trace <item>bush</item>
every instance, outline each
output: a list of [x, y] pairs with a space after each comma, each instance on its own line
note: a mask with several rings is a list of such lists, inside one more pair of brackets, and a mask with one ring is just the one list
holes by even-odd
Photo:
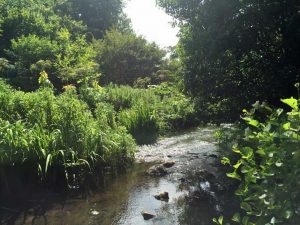
[[245, 212], [243, 217], [237, 214], [234, 217], [235, 224], [280, 224], [285, 225], [289, 224], [293, 225], [297, 224], [300, 219], [299, 205], [300, 201], [299, 182], [300, 178], [300, 120], [299, 99], [290, 98], [281, 100], [292, 109], [286, 114], [283, 109], [279, 109], [273, 110], [265, 104], [256, 103], [251, 111], [244, 110], [245, 115], [244, 119], [249, 126], [245, 131], [244, 139], [244, 143], [232, 149], [239, 157], [235, 163], [231, 163], [228, 158], [223, 158], [222, 163], [232, 165], [233, 172], [226, 174], [230, 177], [240, 181], [239, 187], [236, 191], [236, 195], [240, 196], [241, 204], [240, 206]]

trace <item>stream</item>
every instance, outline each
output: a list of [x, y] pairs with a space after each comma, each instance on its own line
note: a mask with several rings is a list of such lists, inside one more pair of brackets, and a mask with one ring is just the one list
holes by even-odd
[[[214, 138], [215, 127], [205, 127], [182, 133], [160, 140], [155, 145], [141, 146], [137, 152], [135, 165], [123, 174], [114, 179], [109, 179], [105, 181], [101, 190], [88, 194], [73, 197], [67, 196], [63, 198], [56, 194], [41, 194], [13, 208], [1, 203], [0, 208], [0, 224], [73, 225], [108, 225], [112, 224], [119, 225], [141, 225], [146, 224], [171, 225], [212, 225], [212, 218], [222, 215], [232, 214], [236, 207], [232, 192], [224, 185], [226, 179], [221, 171], [219, 151]], [[171, 168], [166, 168], [167, 175], [162, 176], [148, 176], [145, 172], [150, 168], [165, 161], [175, 163]], [[169, 199], [165, 201], [155, 200], [154, 195], [168, 191]], [[141, 214], [143, 210], [156, 216], [146, 221]]]

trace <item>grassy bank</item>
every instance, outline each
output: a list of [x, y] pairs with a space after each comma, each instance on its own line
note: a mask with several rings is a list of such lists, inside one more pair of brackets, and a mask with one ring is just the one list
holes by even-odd
[[90, 175], [96, 173], [103, 177], [103, 170], [117, 171], [125, 168], [133, 161], [136, 144], [152, 143], [161, 135], [176, 129], [181, 129], [191, 125], [193, 121], [193, 109], [189, 99], [173, 89], [167, 90], [168, 86], [161, 86], [150, 89], [136, 89], [126, 86], [110, 86], [103, 88], [95, 83], [89, 86], [83, 85], [77, 88], [73, 86], [66, 86], [61, 94], [55, 94], [51, 84], [47, 79], [46, 73], [40, 79], [40, 88], [34, 92], [25, 92], [12, 89], [4, 81], [0, 82], [0, 165], [1, 169], [0, 180], [0, 193], [13, 192], [14, 187], [27, 183], [38, 185], [59, 186], [65, 187], [78, 186]]
[[91, 87], [85, 87], [81, 88], [80, 97], [86, 102], [87, 102], [91, 109], [95, 108], [98, 103], [105, 104], [111, 109], [116, 116], [117, 123], [126, 127], [128, 131], [132, 134], [138, 144], [147, 144], [152, 143], [160, 136], [176, 130], [184, 129], [193, 126], [197, 124], [192, 100], [179, 92], [177, 88], [171, 84], [163, 83], [161, 85], [153, 86], [147, 89], [140, 89], [127, 86], [122, 86], [110, 85], [104, 88], [102, 88], [95, 84]]

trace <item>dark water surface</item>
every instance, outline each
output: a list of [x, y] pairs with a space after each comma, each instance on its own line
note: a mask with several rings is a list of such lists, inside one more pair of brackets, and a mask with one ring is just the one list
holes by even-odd
[[[198, 180], [198, 173], [204, 170], [215, 175], [217, 181], [221, 184], [220, 168], [218, 164], [218, 150], [213, 135], [215, 128], [198, 128], [191, 131], [158, 141], [155, 145], [140, 147], [139, 151], [136, 156], [136, 162], [135, 166], [119, 177], [106, 182], [102, 190], [92, 194], [74, 197], [67, 196], [62, 199], [60, 195], [50, 194], [43, 194], [39, 197], [35, 197], [19, 205], [12, 207], [7, 203], [0, 203], [0, 224], [27, 224], [70, 225], [103, 225], [118, 224], [141, 225], [145, 224], [174, 225], [207, 225], [212, 224], [212, 218], [220, 214], [227, 214], [235, 207], [230, 191], [220, 187], [218, 193], [212, 189], [210, 182]], [[145, 175], [145, 171], [153, 164], [172, 159], [176, 164], [168, 170], [168, 174], [163, 177], [150, 177]], [[168, 202], [156, 200], [153, 195], [165, 191], [169, 193], [170, 198]], [[142, 210], [155, 214], [155, 218], [145, 221], [141, 215]]]

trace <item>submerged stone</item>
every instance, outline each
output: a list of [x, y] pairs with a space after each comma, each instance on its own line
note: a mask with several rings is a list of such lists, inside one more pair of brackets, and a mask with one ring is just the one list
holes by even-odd
[[169, 200], [169, 196], [168, 192], [163, 192], [161, 193], [153, 196], [158, 200], [165, 201], [167, 201]]
[[151, 167], [147, 170], [146, 174], [150, 175], [151, 176], [163, 176], [167, 174], [167, 171], [163, 165], [155, 165]]
[[148, 220], [153, 218], [156, 216], [154, 214], [147, 212], [143, 211], [142, 213], [141, 211], [142, 217], [143, 215], [144, 220]]
[[173, 161], [167, 161], [162, 164], [162, 165], [167, 168], [172, 168], [170, 167], [174, 166], [175, 162]]

